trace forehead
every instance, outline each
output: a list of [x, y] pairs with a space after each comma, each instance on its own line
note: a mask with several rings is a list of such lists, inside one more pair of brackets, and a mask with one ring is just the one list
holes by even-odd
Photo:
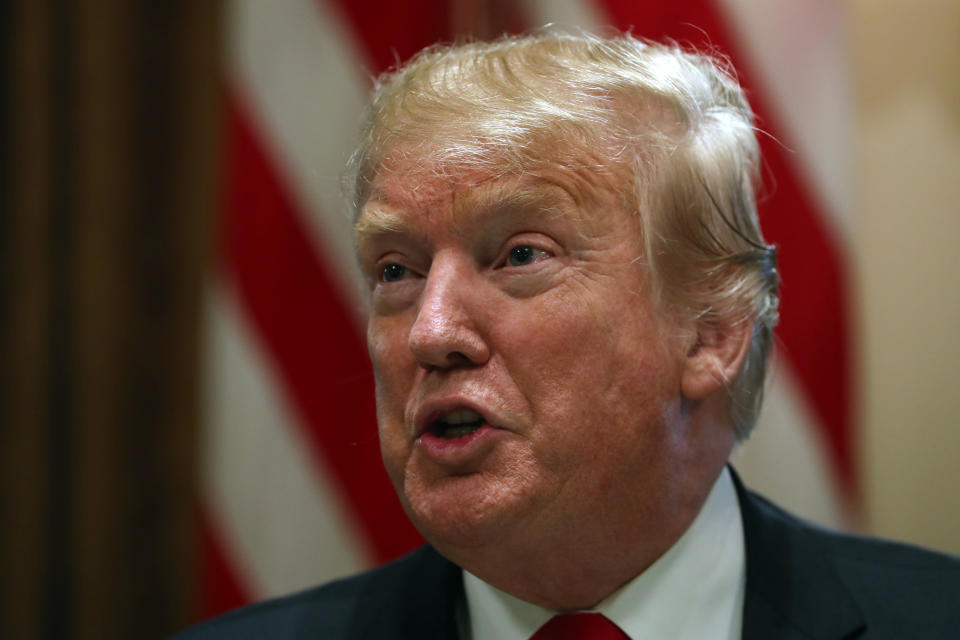
[[566, 163], [544, 161], [524, 173], [492, 174], [483, 170], [451, 166], [428, 168], [412, 162], [395, 164], [377, 174], [355, 227], [358, 242], [368, 235], [401, 230], [397, 226], [410, 224], [410, 218], [431, 217], [441, 212], [448, 214], [453, 226], [473, 224], [478, 217], [500, 213], [519, 212], [568, 217], [588, 226], [599, 213], [622, 201], [620, 183], [610, 171], [598, 163]]

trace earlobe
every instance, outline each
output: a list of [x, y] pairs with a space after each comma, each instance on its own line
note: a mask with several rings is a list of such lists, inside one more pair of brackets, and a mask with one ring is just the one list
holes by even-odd
[[686, 355], [686, 360], [681, 381], [681, 391], [684, 396], [693, 400], [702, 400], [717, 390], [727, 387], [734, 379], [742, 366], [748, 352], [752, 334], [753, 318], [749, 318], [743, 321], [727, 327], [721, 327], [701, 325]]

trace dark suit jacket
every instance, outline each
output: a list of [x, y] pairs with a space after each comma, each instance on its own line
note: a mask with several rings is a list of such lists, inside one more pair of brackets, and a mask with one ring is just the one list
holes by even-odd
[[[745, 640], [866, 638], [873, 639], [960, 639], [960, 560], [904, 545], [828, 532], [799, 520], [764, 499], [746, 490], [734, 474], [745, 531], [747, 574], [742, 636]], [[175, 640], [332, 639], [356, 640], [367, 639], [416, 640], [457, 639], [455, 612], [463, 593], [460, 569], [426, 546], [403, 558], [379, 569], [290, 596], [250, 606], [199, 626], [179, 636]]]

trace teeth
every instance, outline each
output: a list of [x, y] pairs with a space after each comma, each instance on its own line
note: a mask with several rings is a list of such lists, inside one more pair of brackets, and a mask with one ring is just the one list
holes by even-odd
[[439, 422], [452, 426], [465, 424], [466, 423], [474, 423], [482, 420], [482, 417], [477, 412], [470, 410], [458, 410], [448, 414], [440, 419]]

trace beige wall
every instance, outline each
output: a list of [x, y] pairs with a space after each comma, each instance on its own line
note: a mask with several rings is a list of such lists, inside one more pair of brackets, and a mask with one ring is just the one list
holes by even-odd
[[853, 243], [860, 293], [861, 352], [864, 369], [862, 392], [862, 475], [867, 496], [867, 529], [874, 533], [960, 553], [960, 201], [960, 0], [854, 0], [851, 4], [852, 54], [856, 93], [855, 112], [857, 223]]

